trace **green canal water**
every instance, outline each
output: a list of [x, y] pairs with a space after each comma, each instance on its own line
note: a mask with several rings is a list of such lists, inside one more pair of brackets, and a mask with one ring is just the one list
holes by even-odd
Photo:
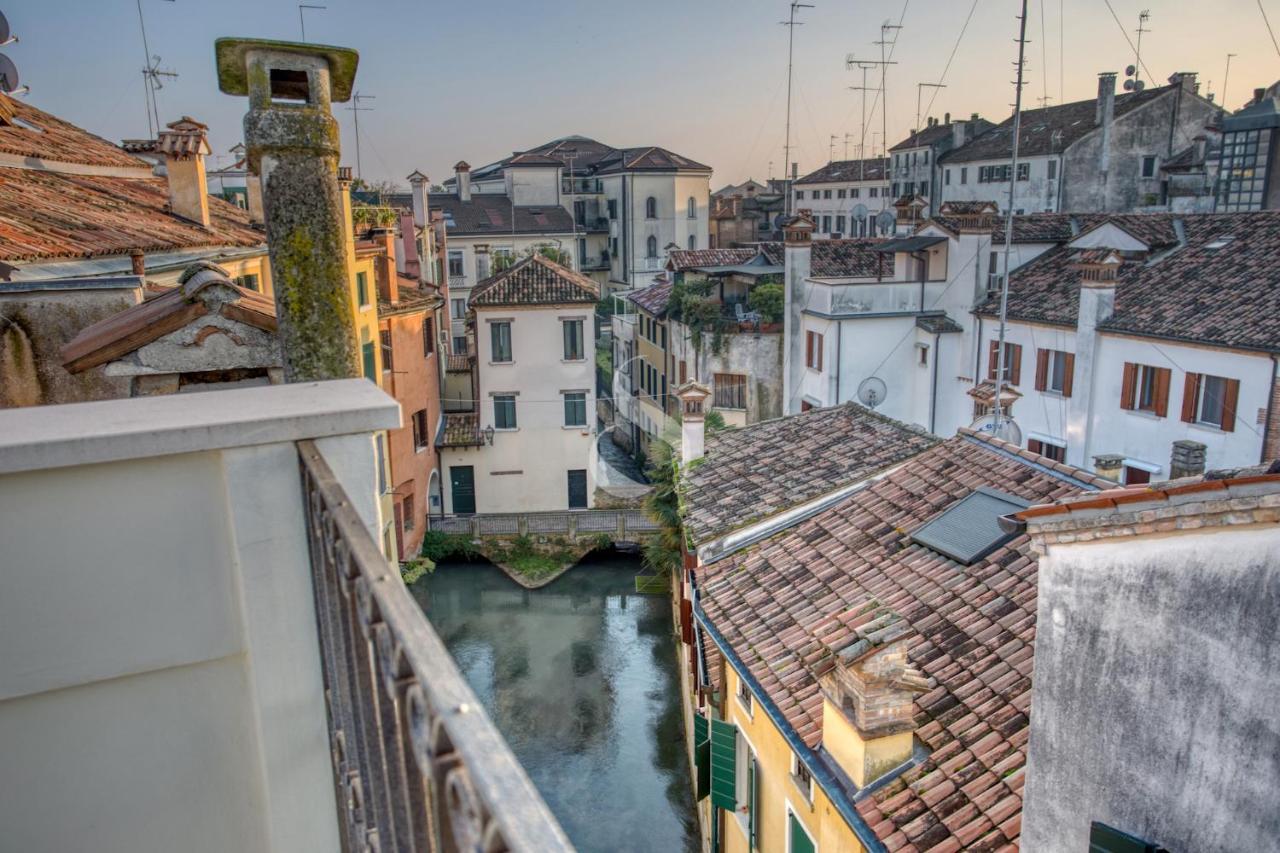
[[641, 565], [636, 557], [593, 556], [543, 589], [527, 591], [486, 563], [443, 563], [411, 588], [469, 683], [575, 845], [582, 851], [696, 851], [697, 833], [679, 705], [680, 690], [670, 605], [667, 597], [636, 595], [633, 580]]

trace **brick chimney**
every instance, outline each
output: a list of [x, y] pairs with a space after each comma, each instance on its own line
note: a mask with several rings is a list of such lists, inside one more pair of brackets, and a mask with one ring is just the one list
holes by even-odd
[[1118, 483], [1122, 482], [1124, 457], [1118, 454], [1100, 454], [1093, 457], [1095, 474]]
[[1204, 475], [1206, 464], [1206, 444], [1190, 440], [1177, 440], [1172, 443], [1170, 470], [1169, 475], [1170, 479], [1199, 476]]
[[379, 291], [379, 296], [394, 305], [399, 302], [398, 292], [399, 286], [396, 259], [396, 231], [394, 227], [377, 226], [373, 229], [370, 236], [379, 247], [380, 251], [375, 263], [375, 273]]
[[692, 462], [703, 457], [705, 449], [705, 402], [711, 395], [711, 389], [695, 381], [690, 381], [675, 390], [681, 405], [681, 465], [686, 466]]
[[303, 382], [352, 377], [362, 375], [350, 290], [352, 263], [348, 239], [349, 219], [338, 184], [339, 131], [330, 103], [350, 100], [358, 58], [354, 49], [256, 39], [224, 38], [214, 42], [219, 83], [222, 92], [250, 98], [244, 125], [249, 170], [261, 176], [265, 226], [286, 382]]
[[471, 197], [470, 172], [470, 166], [464, 161], [460, 161], [454, 166], [455, 172], [457, 196], [461, 201], [469, 201]]
[[1092, 376], [1095, 369], [1098, 346], [1098, 326], [1110, 317], [1114, 310], [1116, 284], [1124, 259], [1118, 251], [1106, 249], [1089, 249], [1079, 253], [1070, 267], [1079, 273], [1079, 304], [1077, 322], [1073, 386], [1078, 389], [1085, 389], [1072, 395], [1068, 402], [1068, 415], [1066, 428], [1067, 448], [1067, 463], [1083, 468], [1087, 457], [1086, 439], [1090, 414], [1090, 394], [1087, 389], [1093, 388]]
[[871, 602], [838, 616], [828, 638], [830, 669], [817, 679], [823, 696], [822, 746], [861, 789], [912, 758], [914, 737], [913, 706], [914, 696], [928, 691], [934, 684], [908, 662], [907, 641], [911, 630], [898, 614]]
[[210, 223], [206, 174], [204, 157], [210, 153], [207, 137], [207, 126], [187, 116], [167, 125], [167, 129], [158, 134], [157, 149], [165, 155], [170, 209], [173, 214], [208, 228]]
[[814, 229], [814, 222], [802, 215], [794, 217], [784, 224], [784, 299], [785, 306], [784, 349], [784, 415], [798, 412], [799, 396], [796, 391], [800, 386], [805, 368], [804, 357], [803, 313], [811, 270], [811, 235]]

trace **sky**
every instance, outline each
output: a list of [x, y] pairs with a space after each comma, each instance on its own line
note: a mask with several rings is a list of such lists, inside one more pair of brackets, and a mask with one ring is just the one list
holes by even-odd
[[[371, 96], [360, 115], [360, 172], [365, 179], [402, 184], [415, 168], [442, 182], [461, 158], [476, 166], [556, 138], [579, 133], [614, 146], [660, 145], [714, 167], [712, 186], [783, 174], [788, 36], [786, 0], [532, 0], [362, 0], [309, 0], [328, 8], [305, 11], [307, 40], [356, 48], [361, 55], [355, 90]], [[1019, 4], [1010, 0], [811, 0], [815, 8], [800, 8], [795, 29], [791, 123], [793, 152], [801, 174], [856, 152], [862, 125], [861, 72], [844, 68], [847, 55], [879, 60], [881, 23], [901, 23], [887, 68], [887, 117], [873, 92], [867, 95], [866, 151], [882, 148], [883, 125], [892, 146], [915, 126], [918, 82], [945, 82], [946, 88], [922, 92], [929, 114], [1005, 119], [1011, 113]], [[1242, 106], [1253, 89], [1280, 80], [1280, 57], [1256, 0], [1173, 2], [1154, 0], [1028, 0], [1025, 106], [1034, 107], [1047, 94], [1052, 104], [1095, 97], [1098, 71], [1125, 72], [1141, 9], [1152, 12], [1142, 43], [1143, 79], [1160, 84], [1174, 71], [1198, 71], [1201, 89], [1221, 96], [1227, 53], [1233, 53], [1226, 95], [1231, 108]], [[111, 140], [147, 137], [137, 0], [28, 0], [1, 6], [20, 41], [3, 48], [30, 87], [29, 102]], [[210, 125], [211, 169], [231, 162], [225, 152], [240, 140], [247, 100], [218, 92], [212, 42], [222, 35], [300, 40], [298, 5], [284, 0], [140, 0], [151, 52], [179, 77], [166, 79], [157, 99], [162, 124], [187, 114]], [[342, 163], [357, 166], [353, 113], [339, 103], [334, 108], [343, 129]], [[1280, 27], [1280, 0], [1260, 0], [1273, 25]], [[866, 85], [878, 86], [879, 72], [871, 70]]]

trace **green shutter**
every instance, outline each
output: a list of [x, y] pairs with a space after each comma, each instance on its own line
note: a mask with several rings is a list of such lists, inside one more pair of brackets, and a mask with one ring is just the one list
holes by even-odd
[[711, 766], [711, 750], [708, 720], [700, 714], [695, 714], [693, 718], [694, 748], [694, 756], [696, 775], [696, 800], [700, 801], [708, 796], [710, 792]]
[[363, 373], [366, 378], [376, 383], [376, 360], [373, 342], [362, 344]]
[[734, 812], [737, 808], [736, 793], [736, 726], [725, 721], [713, 719], [710, 721], [710, 790], [712, 805]]
[[747, 782], [749, 802], [748, 811], [750, 849], [757, 849], [758, 829], [757, 807], [758, 803], [759, 770], [758, 762], [753, 754], [750, 759]]
[[789, 822], [790, 849], [791, 853], [815, 853], [815, 847], [814, 843], [794, 814], [788, 814]]

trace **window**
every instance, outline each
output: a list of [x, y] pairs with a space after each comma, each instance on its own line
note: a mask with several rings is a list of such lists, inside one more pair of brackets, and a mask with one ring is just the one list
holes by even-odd
[[877, 198], [878, 189], [877, 187], [870, 187], [869, 190], [869, 198]]
[[465, 319], [466, 313], [466, 298], [460, 297], [456, 297], [450, 299], [451, 305], [451, 318], [456, 320]]
[[1216, 208], [1217, 212], [1232, 212], [1262, 209], [1268, 178], [1268, 165], [1272, 128], [1224, 132], [1219, 172], [1219, 192]]
[[811, 331], [806, 331], [806, 367], [819, 371], [822, 371], [823, 361], [823, 335], [819, 333]]
[[829, 188], [823, 191], [823, 199], [832, 199], [832, 192]]
[[1182, 418], [1184, 422], [1206, 425], [1228, 432], [1234, 431], [1238, 400], [1239, 380], [1188, 372], [1185, 379]]
[[1031, 438], [1028, 442], [1028, 449], [1032, 452], [1061, 463], [1066, 461], [1066, 449], [1065, 445], [1059, 444], [1041, 439]]
[[657, 240], [656, 236], [649, 236], [647, 239], [647, 246], [646, 257], [651, 258], [658, 258], [657, 245]]
[[822, 223], [822, 232], [830, 234], [831, 229], [831, 215], [824, 215], [821, 217]]
[[[896, 198], [899, 194], [899, 185], [896, 181], [892, 185], [892, 195]], [[872, 191], [872, 196], [875, 197], [875, 192], [874, 187]]]
[[687, 219], [697, 219], [697, 205], [694, 197], [689, 197], [687, 200]]
[[490, 324], [491, 338], [491, 361], [495, 363], [507, 363], [512, 361], [511, 322], [495, 322]]
[[656, 201], [655, 197], [649, 196], [646, 200], [645, 206], [646, 218], [651, 219], [657, 219]]
[[929, 191], [929, 181], [922, 181], [920, 184], [919, 194], [923, 196], [927, 196]]
[[364, 377], [376, 383], [377, 382], [376, 357], [375, 346], [372, 340], [361, 344], [362, 370]]
[[846, 198], [846, 189], [837, 189], [837, 198], [842, 199]]
[[922, 153], [922, 161], [924, 165], [929, 165], [929, 157], [930, 153], [928, 149], [925, 149]]
[[1162, 368], [1132, 363], [1125, 363], [1123, 371], [1121, 401], [1121, 408], [1151, 413], [1159, 417], [1164, 417], [1167, 413], [1168, 400], [1171, 371], [1167, 368]]
[[807, 801], [812, 802], [813, 782], [812, 776], [806, 765], [793, 752], [791, 760], [791, 772], [792, 780], [802, 793]]
[[804, 200], [804, 191], [797, 190], [795, 194], [795, 199], [798, 201]]
[[453, 336], [452, 340], [453, 344], [453, 352], [457, 354], [466, 354], [468, 349], [467, 344], [467, 340], [465, 336]]
[[1030, 164], [1026, 162], [1017, 164], [1017, 181], [1024, 181], [1029, 180]]
[[1149, 483], [1151, 479], [1151, 472], [1145, 469], [1139, 468], [1126, 464], [1123, 468], [1123, 481], [1125, 485], [1140, 485]]
[[414, 513], [414, 502], [413, 495], [411, 494], [406, 496], [402, 504], [403, 508], [402, 513], [403, 525], [403, 529], [407, 531], [413, 530], [415, 522]]
[[578, 361], [584, 359], [583, 332], [583, 321], [579, 319], [563, 320], [562, 323], [564, 360], [569, 361]]
[[427, 420], [428, 414], [426, 409], [422, 409], [413, 413], [411, 420], [413, 429], [414, 446], [416, 450], [420, 451], [428, 447], [430, 434], [428, 421]]
[[617, 201], [614, 199], [607, 199], [607, 213], [609, 219], [617, 219]]
[[850, 191], [850, 198], [856, 199], [860, 197], [860, 188], [852, 188]]
[[1057, 176], [1057, 168], [1058, 164], [1056, 160], [1050, 160], [1047, 164], [1047, 176], [1049, 180], [1054, 180]]
[[245, 289], [255, 291], [259, 291], [259, 278], [257, 274], [244, 274], [235, 278], [235, 283], [239, 286]]
[[495, 429], [504, 430], [513, 430], [517, 428], [516, 407], [516, 397], [512, 395], [495, 395], [493, 399], [494, 407], [494, 423]]
[[[1012, 385], [1019, 385], [1020, 379], [1021, 345], [1005, 342], [1004, 371], [1004, 381]], [[999, 365], [999, 344], [998, 340], [991, 340], [989, 348], [989, 356], [988, 379], [996, 382]]]
[[365, 307], [369, 305], [369, 297], [367, 276], [366, 272], [361, 271], [356, 273], [356, 279], [358, 303], [360, 307]]
[[1074, 354], [1057, 350], [1037, 349], [1036, 381], [1035, 386], [1038, 391], [1060, 394], [1064, 397], [1070, 397], [1072, 392], [1074, 361]]
[[746, 375], [734, 374], [715, 373], [713, 382], [714, 392], [714, 407], [726, 409], [746, 409]]
[[927, 367], [929, 362], [929, 345], [916, 343], [916, 348], [918, 352], [918, 365], [922, 367]]
[[789, 853], [815, 853], [816, 846], [811, 836], [801, 823], [794, 812], [788, 809], [788, 838], [787, 842]]
[[733, 813], [739, 826], [747, 837], [748, 850], [757, 850], [759, 783], [758, 761], [753, 749], [739, 730], [735, 739], [735, 749], [736, 755], [734, 784], [736, 807]]
[[422, 332], [424, 353], [424, 357], [428, 357], [432, 355], [434, 351], [434, 326], [432, 317], [424, 317], [422, 327]]
[[737, 692], [736, 694], [738, 701], [749, 716], [753, 716], [754, 711], [753, 702], [753, 697], [750, 688], [742, 678], [737, 678]]
[[452, 278], [464, 276], [463, 263], [463, 252], [460, 250], [450, 250], [448, 254], [448, 264], [449, 276]]
[[476, 274], [477, 281], [481, 281], [490, 277], [491, 267], [491, 262], [490, 255], [486, 252], [477, 252], [475, 256]]
[[392, 358], [393, 358], [392, 339], [390, 331], [380, 331], [379, 336], [383, 362], [383, 370], [394, 370]]
[[1154, 178], [1156, 174], [1157, 157], [1153, 155], [1147, 155], [1142, 157], [1141, 170], [1141, 176], [1144, 178]]
[[951, 185], [951, 169], [944, 169], [944, 185]]
[[967, 183], [967, 167], [960, 167], [960, 178], [959, 182], [962, 186]]
[[688, 238], [687, 244], [689, 249], [694, 251], [697, 247], [696, 235], [691, 234]]
[[586, 403], [586, 392], [567, 392], [563, 394], [564, 412], [564, 427], [583, 427], [587, 426]]
[[843, 235], [845, 232], [845, 227], [846, 217], [843, 215], [837, 215], [835, 218], [835, 231]]

